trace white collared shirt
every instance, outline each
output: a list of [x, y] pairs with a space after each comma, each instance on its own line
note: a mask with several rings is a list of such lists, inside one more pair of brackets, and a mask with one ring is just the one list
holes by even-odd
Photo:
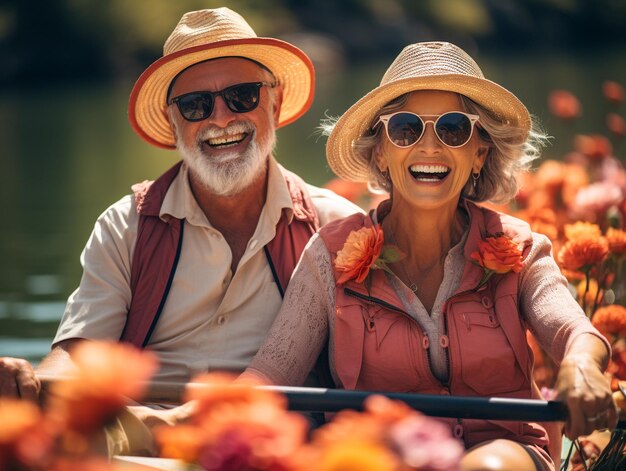
[[[186, 381], [199, 373], [214, 370], [242, 371], [247, 366], [264, 339], [281, 305], [281, 299], [262, 248], [274, 237], [276, 225], [284, 208], [293, 209], [287, 187], [275, 160], [270, 158], [267, 197], [258, 224], [234, 275], [230, 274], [231, 251], [223, 235], [212, 226], [196, 202], [189, 185], [187, 168], [184, 164], [166, 194], [160, 213], [162, 219], [173, 217], [186, 219], [181, 256], [167, 301], [147, 347], [158, 354], [162, 366], [154, 379], [164, 381]], [[128, 195], [110, 207], [100, 216], [81, 256], [84, 272], [78, 289], [70, 296], [54, 342], [75, 338], [119, 340], [131, 300], [130, 286], [130, 264], [134, 251], [138, 220], [133, 197]], [[321, 224], [360, 211], [359, 207], [327, 190], [307, 185], [312, 201], [318, 212]]]

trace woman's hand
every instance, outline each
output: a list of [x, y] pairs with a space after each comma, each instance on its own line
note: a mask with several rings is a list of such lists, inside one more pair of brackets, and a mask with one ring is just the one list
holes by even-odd
[[568, 410], [568, 418], [565, 429], [566, 436], [572, 440], [582, 435], [587, 435], [594, 431], [609, 428], [614, 428], [617, 423], [617, 414], [616, 407], [613, 401], [609, 379], [603, 374], [600, 364], [594, 360], [593, 356], [585, 353], [577, 353], [575, 354], [567, 355], [561, 364], [555, 386], [558, 395], [558, 399], [564, 402]]

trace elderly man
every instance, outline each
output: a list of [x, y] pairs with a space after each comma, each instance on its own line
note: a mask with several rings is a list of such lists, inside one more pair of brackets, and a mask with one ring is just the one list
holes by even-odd
[[[142, 74], [131, 93], [128, 116], [135, 131], [150, 144], [178, 150], [183, 160], [155, 181], [134, 185], [132, 194], [115, 203], [100, 216], [81, 257], [84, 271], [80, 286], [70, 297], [50, 353], [38, 369], [52, 374], [69, 361], [72, 347], [83, 339], [120, 339], [156, 351], [162, 364], [155, 380], [184, 383], [196, 374], [210, 370], [243, 371], [260, 346], [280, 306], [283, 293], [300, 254], [311, 235], [325, 222], [359, 211], [358, 207], [328, 191], [311, 186], [277, 164], [273, 156], [275, 129], [296, 120], [309, 108], [313, 98], [314, 74], [311, 60], [297, 47], [276, 39], [258, 37], [241, 16], [226, 8], [185, 13], [164, 46], [164, 55]], [[39, 386], [31, 365], [22, 360], [6, 358], [0, 361], [0, 394], [35, 398]]]

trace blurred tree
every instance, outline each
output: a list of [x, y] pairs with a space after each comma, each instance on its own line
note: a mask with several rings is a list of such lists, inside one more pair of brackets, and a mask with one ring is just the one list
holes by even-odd
[[[436, 0], [385, 0], [231, 0], [227, 5], [243, 14], [259, 35], [278, 36], [313, 33], [340, 44], [350, 60], [394, 57], [400, 48], [411, 42], [433, 39], [454, 41], [471, 52], [475, 48], [503, 50], [619, 47], [625, 45], [626, 2], [619, 0]], [[91, 0], [4, 0], [0, 8], [0, 84], [10, 86], [39, 84], [53, 81], [92, 78], [135, 78], [144, 67], [161, 55], [164, 40], [185, 11], [222, 6], [226, 2], [213, 0], [109, 0], [102, 2]]]

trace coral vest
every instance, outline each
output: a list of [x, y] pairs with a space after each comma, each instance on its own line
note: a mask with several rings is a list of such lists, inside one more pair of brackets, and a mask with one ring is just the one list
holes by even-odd
[[[132, 186], [139, 218], [135, 251], [132, 259], [130, 284], [132, 296], [131, 302], [125, 325], [120, 340], [129, 342], [140, 348], [146, 346], [155, 327], [168, 295], [176, 269], [182, 245], [184, 226], [184, 220], [171, 218], [166, 222], [159, 217], [160, 210], [167, 191], [179, 171], [182, 162], [179, 162], [154, 182], [146, 181]], [[275, 238], [263, 247], [275, 281], [282, 298], [292, 273], [306, 244], [319, 227], [319, 220], [303, 179], [281, 167], [279, 168], [286, 182], [293, 203], [293, 216], [291, 224], [285, 209], [277, 223]]]
[[[420, 324], [407, 314], [402, 302], [381, 270], [371, 270], [371, 289], [352, 281], [336, 286], [336, 315], [334, 329], [334, 362], [338, 379], [344, 389], [467, 396], [521, 398], [541, 398], [532, 377], [533, 355], [526, 341], [526, 329], [518, 309], [518, 274], [493, 275], [487, 284], [476, 290], [483, 273], [482, 268], [470, 262], [470, 254], [477, 249], [477, 243], [487, 234], [505, 233], [521, 246], [525, 257], [531, 248], [532, 232], [525, 222], [478, 206], [468, 201], [467, 206], [470, 216], [470, 227], [464, 250], [466, 260], [460, 285], [454, 295], [446, 301], [442, 311], [444, 333], [437, 341], [446, 350], [449, 370], [449, 380], [444, 385], [432, 373], [429, 361], [429, 339]], [[546, 424], [460, 419], [449, 419], [453, 434], [463, 439], [467, 447], [490, 439], [504, 438], [544, 447], [548, 445], [547, 427], [558, 439], [550, 455], [558, 459], [560, 447], [560, 431], [557, 424]], [[369, 215], [356, 214], [331, 223], [320, 229], [320, 235], [334, 260], [350, 232], [374, 225]]]

